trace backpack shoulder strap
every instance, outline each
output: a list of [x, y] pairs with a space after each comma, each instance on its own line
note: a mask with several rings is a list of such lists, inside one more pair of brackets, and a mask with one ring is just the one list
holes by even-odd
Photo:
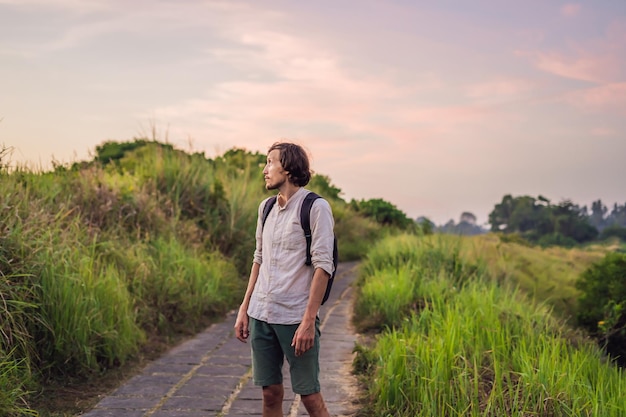
[[312, 234], [311, 230], [310, 221], [310, 213], [312, 205], [314, 201], [321, 197], [315, 193], [309, 192], [305, 197], [302, 204], [301, 209], [300, 215], [301, 225], [304, 231], [306, 242], [306, 258], [305, 265], [312, 265], [311, 254]]
[[269, 214], [271, 210], [275, 204], [277, 200], [277, 196], [273, 196], [268, 199], [265, 204], [263, 209], [262, 218], [262, 225], [263, 227]]

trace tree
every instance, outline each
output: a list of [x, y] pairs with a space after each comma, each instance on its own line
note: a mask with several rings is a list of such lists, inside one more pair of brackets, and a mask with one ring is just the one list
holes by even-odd
[[157, 146], [170, 150], [174, 150], [172, 144], [167, 144], [154, 141], [150, 141], [146, 139], [136, 139], [132, 142], [125, 142], [107, 141], [96, 147], [96, 155], [95, 160], [105, 165], [109, 163], [117, 161], [124, 157], [126, 153], [145, 146], [150, 143]]
[[460, 223], [467, 223], [471, 225], [476, 225], [477, 218], [476, 217], [473, 213], [469, 212], [463, 212], [461, 215]]
[[553, 210], [555, 221], [554, 232], [573, 239], [580, 243], [592, 240], [598, 235], [598, 230], [588, 223], [588, 218], [579, 207], [569, 200], [565, 200], [555, 206]]
[[242, 148], [232, 148], [224, 153], [224, 154], [221, 158], [226, 164], [241, 170], [245, 170], [254, 167], [255, 173], [258, 173], [256, 169], [261, 170], [266, 161], [266, 156], [258, 152], [253, 153]]
[[551, 204], [549, 200], [541, 196], [535, 198], [528, 196], [513, 197], [505, 194], [501, 203], [497, 204], [489, 215], [489, 221], [492, 231], [500, 231], [506, 233], [518, 233], [527, 240], [547, 245], [555, 244], [564, 245], [571, 245], [577, 243], [582, 243], [594, 239], [598, 233], [597, 229], [589, 223], [589, 217], [585, 207], [581, 208], [570, 200], [565, 200], [556, 205]]
[[491, 226], [491, 230], [495, 232], [500, 231], [510, 231], [510, 225], [509, 225], [512, 212], [513, 212], [515, 203], [513, 197], [509, 194], [504, 196], [501, 202], [494, 207], [493, 211], [489, 214], [488, 221]]
[[343, 192], [337, 187], [332, 184], [330, 179], [328, 176], [317, 174], [312, 176], [308, 187], [315, 191], [320, 195], [329, 200], [339, 201], [339, 200], [343, 201], [339, 195]]
[[513, 198], [511, 195], [505, 195], [500, 203], [495, 206], [493, 211], [489, 215], [489, 222], [492, 231], [502, 231], [506, 233], [512, 233], [516, 232], [521, 233], [533, 231], [542, 234], [553, 232], [550, 217], [550, 201], [541, 196], [536, 199], [529, 196], [522, 196]]
[[625, 242], [626, 242], [626, 227], [616, 225], [612, 225], [604, 228], [598, 237], [602, 240], [613, 238], [617, 238]]
[[416, 219], [416, 223], [421, 227], [422, 233], [426, 235], [432, 235], [435, 229], [435, 224], [431, 220], [426, 217], [422, 216], [421, 216]]
[[481, 227], [476, 224], [477, 218], [473, 213], [469, 212], [463, 212], [460, 217], [460, 221], [457, 225], [452, 219], [438, 229], [439, 232], [444, 233], [469, 236], [474, 235], [481, 234], [485, 232]]
[[605, 221], [606, 223], [606, 217], [608, 210], [606, 206], [602, 202], [599, 198], [598, 200], [593, 202], [591, 206], [591, 214], [589, 220], [590, 224], [600, 231], [606, 226]]
[[373, 219], [380, 224], [390, 226], [395, 226], [402, 229], [410, 228], [415, 226], [415, 222], [411, 219], [407, 217], [405, 213], [400, 210], [394, 205], [382, 199], [371, 199], [369, 200], [362, 200], [360, 201], [352, 200], [350, 206], [357, 212], [365, 216]]
[[626, 227], [626, 203], [622, 205], [615, 203], [613, 208], [606, 220], [606, 224], [607, 226], [611, 225], [615, 225], [619, 226]]

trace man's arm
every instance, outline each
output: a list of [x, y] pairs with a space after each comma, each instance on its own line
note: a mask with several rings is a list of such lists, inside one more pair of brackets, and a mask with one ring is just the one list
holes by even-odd
[[295, 355], [299, 356], [308, 350], [313, 347], [315, 335], [315, 322], [330, 276], [323, 268], [316, 268], [312, 280], [307, 307], [301, 322], [294, 335], [291, 346], [295, 348]]
[[235, 335], [240, 341], [245, 342], [249, 335], [249, 326], [248, 328], [249, 319], [247, 312], [252, 294], [258, 278], [262, 261], [262, 235], [263, 231], [262, 218], [262, 212], [265, 205], [266, 199], [259, 206], [257, 212], [257, 224], [255, 234], [255, 239], [256, 243], [252, 266], [248, 283], [244, 298], [240, 306], [234, 327], [235, 331]]
[[249, 319], [247, 312], [251, 297], [258, 278], [260, 268], [260, 264], [253, 262], [249, 279], [245, 295], [239, 309], [235, 325], [234, 324], [235, 335], [239, 340], [245, 343], [249, 335]]

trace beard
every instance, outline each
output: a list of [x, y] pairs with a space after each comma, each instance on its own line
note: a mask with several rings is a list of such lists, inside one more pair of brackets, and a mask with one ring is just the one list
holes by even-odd
[[278, 189], [284, 185], [286, 181], [286, 179], [282, 179], [281, 181], [274, 183], [267, 183], [266, 185], [266, 189], [269, 190], [274, 190]]

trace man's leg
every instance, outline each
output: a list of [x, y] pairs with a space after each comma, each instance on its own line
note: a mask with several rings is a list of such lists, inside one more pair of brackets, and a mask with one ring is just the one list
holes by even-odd
[[281, 326], [279, 325], [274, 326], [283, 351], [290, 365], [290, 369], [292, 388], [294, 393], [300, 394], [301, 400], [310, 416], [319, 417], [330, 417], [320, 392], [319, 375], [320, 368], [319, 363], [320, 339], [321, 334], [319, 330], [320, 320], [316, 319], [316, 333], [313, 347], [296, 358], [294, 348], [290, 345], [298, 325]]
[[301, 399], [307, 411], [311, 417], [331, 417], [325, 405], [325, 404], [322, 396], [320, 392], [308, 395], [301, 395]]
[[276, 385], [263, 386], [263, 406], [262, 417], [283, 417], [282, 406], [284, 393], [284, 389], [282, 384], [274, 384]]
[[262, 386], [263, 403], [262, 414], [265, 417], [272, 417], [277, 416], [282, 417], [282, 404], [284, 392], [283, 387], [282, 365], [284, 356], [279, 342], [272, 326], [267, 323], [250, 318], [250, 336], [252, 352], [252, 358], [253, 378], [255, 385]]

